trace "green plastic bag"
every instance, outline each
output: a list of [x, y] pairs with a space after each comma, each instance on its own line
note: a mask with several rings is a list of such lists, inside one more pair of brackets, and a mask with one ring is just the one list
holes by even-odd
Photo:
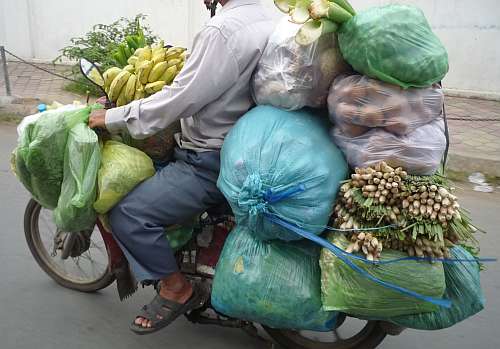
[[[413, 315], [396, 317], [388, 320], [400, 326], [422, 330], [438, 330], [450, 327], [481, 311], [484, 307], [485, 302], [480, 283], [480, 269], [478, 263], [462, 262], [455, 262], [453, 263], [445, 263], [444, 268], [446, 284], [446, 289], [444, 297], [451, 300], [453, 302], [451, 309], [441, 308], [437, 311]], [[451, 250], [451, 258], [472, 260], [473, 258], [466, 250], [461, 247], [456, 247]]]
[[308, 241], [292, 242], [287, 242], [276, 240], [269, 242], [260, 241], [254, 238], [247, 228], [242, 226], [235, 228], [227, 239], [216, 269], [212, 292], [212, 305], [220, 312], [228, 316], [256, 322], [275, 328], [294, 329], [320, 331], [329, 331], [334, 327], [338, 313], [323, 311], [321, 302], [320, 279], [320, 272], [318, 261], [320, 249]]
[[155, 171], [152, 160], [144, 153], [137, 149], [115, 141], [107, 141], [103, 147], [101, 166], [98, 173], [98, 197], [94, 205], [94, 209], [100, 214], [105, 214], [110, 210], [133, 189], [140, 183], [146, 179], [154, 175]]
[[15, 151], [15, 158], [16, 174], [24, 186], [43, 207], [54, 210], [58, 204], [64, 173], [64, 159], [69, 130], [79, 123], [83, 123], [87, 121], [91, 111], [97, 107], [84, 107], [73, 110], [53, 111], [44, 113], [37, 121], [26, 126], [20, 137], [18, 146]]
[[341, 27], [339, 34], [339, 42], [341, 51], [344, 58], [355, 70], [367, 76], [398, 85], [404, 88], [415, 87], [427, 87], [442, 80], [447, 73], [449, 68], [447, 52], [440, 40], [433, 32], [422, 11], [415, 6], [401, 5], [394, 4], [380, 7], [373, 7], [359, 13]]
[[70, 130], [66, 147], [66, 154], [64, 160], [64, 176], [57, 207], [54, 212], [55, 220], [57, 227], [64, 231], [74, 232], [91, 229], [94, 227], [96, 220], [96, 214], [93, 205], [96, 198], [97, 186], [97, 174], [100, 164], [101, 155], [100, 150], [99, 141], [96, 133], [89, 128], [86, 124], [81, 123], [77, 125]]
[[[340, 311], [355, 316], [380, 318], [434, 311], [438, 310], [438, 306], [405, 295], [377, 284], [361, 275], [335, 256], [329, 250], [323, 249], [320, 260], [322, 285], [322, 296], [324, 309]], [[357, 265], [379, 279], [405, 288], [426, 296], [438, 298], [442, 297], [445, 290], [445, 283], [443, 267], [442, 263], [431, 263], [424, 261], [405, 261], [382, 265], [367, 264], [361, 261], [351, 260]], [[330, 234], [328, 239], [337, 246], [345, 249], [349, 243], [343, 235]], [[403, 252], [389, 250], [383, 250], [381, 261], [407, 257]]]

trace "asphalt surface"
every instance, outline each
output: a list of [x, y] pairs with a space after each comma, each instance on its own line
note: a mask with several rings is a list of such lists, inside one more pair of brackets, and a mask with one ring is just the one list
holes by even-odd
[[[174, 348], [178, 349], [197, 348], [255, 348], [271, 348], [270, 344], [251, 337], [241, 331], [211, 326], [192, 325], [182, 318], [159, 334], [143, 337], [137, 336], [128, 331], [128, 326], [139, 308], [152, 298], [152, 290], [142, 290], [130, 300], [121, 303], [113, 286], [96, 294], [81, 294], [60, 287], [45, 275], [32, 258], [25, 242], [23, 232], [23, 212], [29, 196], [9, 170], [10, 154], [16, 143], [15, 126], [0, 124], [0, 223], [2, 227], [0, 234], [0, 332], [0, 349], [26, 349], [31, 348], [44, 349], [63, 348], [67, 349], [94, 348]], [[483, 312], [448, 330], [429, 332], [408, 330], [398, 337], [388, 337], [380, 347], [384, 349], [404, 348], [409, 349], [487, 349], [500, 348], [500, 265], [495, 263], [487, 265], [487, 270], [482, 273], [482, 282], [487, 301], [487, 307]], [[471, 210], [475, 222], [490, 233], [479, 236], [484, 256], [500, 256], [500, 234], [500, 194], [475, 193], [463, 183], [464, 189], [459, 192], [462, 204]]]

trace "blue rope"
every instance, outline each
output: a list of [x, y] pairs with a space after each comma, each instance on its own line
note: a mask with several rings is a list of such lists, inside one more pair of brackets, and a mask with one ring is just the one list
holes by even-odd
[[322, 246], [330, 251], [345, 263], [352, 269], [370, 280], [382, 286], [408, 296], [446, 308], [451, 308], [452, 302], [446, 299], [439, 299], [423, 295], [394, 284], [386, 282], [377, 278], [370, 274], [365, 270], [353, 263], [348, 257], [353, 257], [351, 255], [324, 239], [318, 236], [305, 231], [289, 223], [271, 215], [265, 214], [270, 221], [279, 225], [301, 236]]

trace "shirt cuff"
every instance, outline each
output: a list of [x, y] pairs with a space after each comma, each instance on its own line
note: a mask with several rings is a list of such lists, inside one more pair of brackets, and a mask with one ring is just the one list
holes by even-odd
[[130, 112], [127, 107], [121, 107], [119, 108], [113, 108], [106, 111], [105, 120], [106, 129], [111, 133], [115, 134], [127, 129], [126, 117]]

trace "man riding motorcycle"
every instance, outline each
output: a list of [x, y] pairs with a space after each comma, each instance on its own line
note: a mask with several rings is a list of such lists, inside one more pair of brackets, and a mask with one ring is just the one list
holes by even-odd
[[[172, 250], [165, 236], [165, 226], [182, 223], [211, 207], [223, 203], [225, 199], [216, 186], [220, 164], [220, 152], [225, 136], [238, 119], [252, 107], [252, 100], [249, 81], [265, 47], [273, 26], [259, 0], [220, 0], [223, 9], [205, 25], [195, 38], [191, 54], [185, 66], [172, 84], [153, 96], [122, 107], [103, 111], [96, 111], [90, 116], [89, 125], [93, 128], [105, 128], [112, 133], [127, 131], [135, 138], [142, 139], [148, 137], [180, 120], [183, 133], [176, 135], [177, 147], [175, 151], [174, 160], [136, 188], [110, 212], [109, 217], [113, 233], [128, 260], [137, 281], [161, 280], [158, 294], [149, 305], [145, 306], [131, 325], [131, 330], [138, 334], [152, 333], [168, 325], [181, 315], [199, 306], [201, 292], [180, 273]], [[203, 0], [208, 7], [213, 3], [209, 0]]]

